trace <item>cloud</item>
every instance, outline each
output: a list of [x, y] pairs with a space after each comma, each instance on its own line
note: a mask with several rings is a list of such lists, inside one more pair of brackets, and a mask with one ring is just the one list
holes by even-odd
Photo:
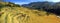
[[53, 2], [59, 2], [60, 0], [48, 0], [46, 1]]
[[30, 2], [17, 2], [14, 4], [20, 4], [20, 5], [24, 4], [28, 4]]
[[27, 4], [31, 2], [43, 1], [46, 1], [44, 0], [19, 0], [21, 1], [16, 1], [15, 4], [21, 4], [19, 5], [26, 4]]
[[12, 2], [18, 4], [27, 4], [31, 2], [39, 2], [37, 1], [41, 2], [44, 1], [55, 2], [59, 2], [60, 0], [6, 0], [4, 1]]

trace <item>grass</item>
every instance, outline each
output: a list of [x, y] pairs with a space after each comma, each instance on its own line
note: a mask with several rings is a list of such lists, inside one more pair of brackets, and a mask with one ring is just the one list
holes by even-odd
[[[49, 14], [49, 16], [47, 16], [47, 14], [46, 14], [47, 12], [44, 11], [32, 10], [31, 9], [23, 8], [23, 7], [13, 7], [11, 8], [11, 7], [4, 7], [1, 9], [1, 13], [3, 13], [3, 14], [1, 14], [0, 21], [1, 23], [60, 23], [60, 18], [57, 18], [57, 16], [55, 14], [51, 13], [51, 14]], [[13, 8], [13, 9], [12, 9]]]

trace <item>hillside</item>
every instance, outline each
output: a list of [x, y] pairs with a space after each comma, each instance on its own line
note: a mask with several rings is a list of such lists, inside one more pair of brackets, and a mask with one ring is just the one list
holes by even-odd
[[[0, 15], [0, 23], [60, 23], [60, 18], [58, 18], [55, 14], [46, 12], [47, 11], [42, 11], [34, 10], [22, 7], [14, 6], [8, 5], [10, 6], [5, 6], [8, 4], [5, 4], [4, 7], [1, 8]], [[16, 5], [16, 4], [15, 3], [15, 5]]]
[[26, 7], [32, 9], [41, 10], [41, 9], [45, 11], [53, 13], [57, 15], [60, 15], [60, 2], [55, 3], [53, 2], [43, 1], [45, 2], [30, 2], [32, 3], [21, 5], [24, 7]]

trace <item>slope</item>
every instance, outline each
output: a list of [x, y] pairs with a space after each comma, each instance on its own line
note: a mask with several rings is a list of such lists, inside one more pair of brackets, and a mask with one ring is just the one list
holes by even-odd
[[46, 14], [48, 13], [44, 11], [32, 10], [27, 8], [21, 7], [10, 7], [6, 6], [6, 7], [1, 8], [0, 15], [0, 23], [60, 23], [60, 18], [56, 18], [58, 17], [54, 14], [52, 13]]

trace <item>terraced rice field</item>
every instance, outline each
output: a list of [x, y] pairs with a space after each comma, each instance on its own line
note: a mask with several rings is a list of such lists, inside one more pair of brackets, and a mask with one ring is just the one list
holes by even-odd
[[49, 16], [47, 16], [46, 12], [47, 14], [47, 12], [35, 10], [32, 10], [21, 7], [22, 8], [16, 7], [11, 7], [13, 8], [9, 7], [5, 7], [1, 9], [0, 14], [0, 23], [60, 23], [60, 18], [56, 18], [58, 17], [54, 14], [49, 14]]

